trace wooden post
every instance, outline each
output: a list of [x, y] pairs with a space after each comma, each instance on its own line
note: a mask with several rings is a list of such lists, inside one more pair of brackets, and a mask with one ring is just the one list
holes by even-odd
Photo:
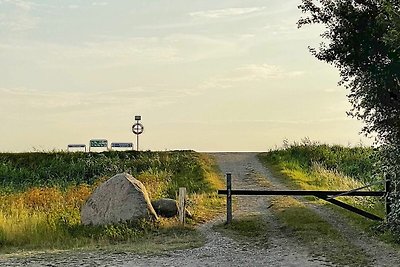
[[185, 214], [186, 206], [185, 208], [186, 202], [186, 188], [182, 187], [180, 188], [179, 189], [179, 208], [178, 206], [179, 219], [182, 225], [186, 224], [185, 223]]
[[232, 186], [231, 173], [227, 173], [226, 175], [227, 183], [227, 222], [225, 223], [230, 224], [232, 220], [232, 194], [231, 189], [232, 191]]
[[385, 175], [385, 180], [386, 178], [385, 185], [385, 193], [386, 191], [385, 199], [385, 203], [386, 219], [391, 211], [390, 195], [391, 191], [391, 178], [389, 175]]

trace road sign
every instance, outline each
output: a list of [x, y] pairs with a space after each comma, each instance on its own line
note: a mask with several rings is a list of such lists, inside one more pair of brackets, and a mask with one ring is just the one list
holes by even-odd
[[133, 148], [133, 143], [111, 143], [111, 147], [127, 148]]
[[144, 129], [143, 125], [140, 123], [135, 123], [132, 127], [132, 132], [137, 135], [141, 134], [142, 132], [143, 134]]
[[140, 115], [136, 115], [135, 118], [136, 122], [132, 127], [132, 131], [135, 135], [136, 133], [137, 145], [136, 143], [137, 151], [139, 151], [139, 136], [142, 132], [143, 134], [144, 129], [143, 125], [140, 123], [141, 117]]
[[108, 147], [108, 141], [105, 139], [94, 139], [90, 140], [90, 147]]
[[71, 148], [83, 148], [86, 153], [86, 145], [84, 144], [68, 144], [67, 149], [67, 151], [70, 151]]
[[68, 148], [84, 148], [87, 146], [84, 144], [70, 144], [69, 143]]

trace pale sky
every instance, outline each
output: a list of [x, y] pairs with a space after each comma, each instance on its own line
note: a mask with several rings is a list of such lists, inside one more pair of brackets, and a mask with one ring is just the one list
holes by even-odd
[[346, 89], [337, 86], [339, 77], [336, 69], [314, 58], [307, 49], [307, 45], [318, 46], [322, 27], [314, 26], [297, 29], [296, 22], [302, 14], [297, 8], [300, 0], [251, 0], [243, 1], [211, 0], [127, 1], [0, 0], [0, 151], [60, 150], [73, 143], [87, 143], [94, 138], [103, 138], [113, 142], [132, 142], [136, 140], [131, 130], [135, 115], [141, 115], [145, 131], [140, 137], [140, 148], [148, 150], [192, 149], [199, 151], [262, 151], [279, 146], [285, 138], [295, 142], [307, 136], [312, 140], [343, 145], [372, 142], [358, 134], [363, 124], [345, 115], [350, 106], [346, 97]]

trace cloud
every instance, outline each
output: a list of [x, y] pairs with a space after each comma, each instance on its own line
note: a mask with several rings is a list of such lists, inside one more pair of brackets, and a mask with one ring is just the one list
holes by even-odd
[[172, 124], [182, 124], [205, 125], [214, 125], [218, 126], [223, 125], [247, 125], [251, 124], [256, 125], [256, 124], [265, 125], [269, 125], [273, 126], [278, 125], [295, 125], [293, 126], [302, 125], [324, 124], [328, 123], [343, 122], [352, 121], [352, 119], [347, 117], [325, 117], [327, 118], [304, 120], [289, 120], [281, 119], [283, 120], [275, 119], [235, 119], [213, 120], [168, 120], [164, 122], [159, 123]]
[[305, 73], [302, 71], [287, 71], [283, 68], [279, 66], [275, 65], [263, 64], [248, 64], [243, 66], [236, 69], [232, 74], [231, 81], [257, 81], [262, 80], [281, 79], [294, 77], [303, 75]]
[[121, 108], [130, 106], [141, 107], [149, 106], [154, 107], [167, 105], [173, 103], [185, 95], [184, 90], [168, 90], [158, 87], [151, 88], [137, 87], [104, 91], [81, 92], [51, 91], [46, 91], [34, 90], [26, 88], [0, 88], [0, 110], [4, 110], [5, 113], [15, 109], [36, 110], [43, 112], [50, 112], [54, 114], [67, 111], [91, 110], [100, 112], [99, 107], [104, 111], [110, 108]]
[[15, 5], [19, 8], [25, 10], [31, 10], [32, 6], [33, 3], [26, 1], [15, 1]]
[[236, 81], [246, 81], [263, 80], [274, 79], [282, 77], [284, 73], [281, 68], [275, 65], [261, 64], [249, 64], [236, 69], [235, 71], [238, 75], [237, 76], [232, 78]]
[[81, 7], [78, 5], [72, 4], [67, 6], [69, 7], [67, 8], [72, 9], [77, 9]]
[[262, 64], [248, 64], [237, 68], [223, 75], [212, 78], [200, 85], [200, 88], [204, 89], [211, 88], [226, 88], [233, 87], [235, 84], [245, 82], [252, 82], [283, 79], [292, 78], [303, 75], [305, 73], [302, 71], [286, 71], [281, 67], [276, 65]]
[[8, 4], [13, 6], [18, 9], [24, 10], [26, 11], [31, 9], [33, 4], [32, 2], [20, 0], [2, 0], [1, 2], [0, 0], [0, 4]]
[[39, 18], [32, 15], [31, 11], [33, 3], [25, 1], [15, 0], [17, 1], [4, 1], [0, 2], [0, 5], [4, 5], [4, 8], [0, 9], [0, 30], [3, 30], [3, 34], [21, 32], [28, 31], [37, 27], [39, 20]]
[[1, 28], [5, 29], [10, 32], [22, 32], [30, 30], [36, 28], [36, 27], [38, 23], [38, 18], [22, 15], [20, 14], [12, 16], [0, 14], [0, 30]]
[[106, 6], [110, 3], [107, 2], [92, 2], [92, 6]]
[[33, 58], [35, 63], [40, 65], [45, 68], [66, 68], [73, 67], [81, 69], [84, 68], [108, 68], [141, 64], [183, 63], [200, 61], [208, 59], [215, 59], [233, 56], [236, 56], [244, 51], [245, 45], [241, 46], [240, 43], [245, 41], [239, 40], [236, 42], [232, 42], [223, 38], [191, 34], [173, 34], [163, 37], [146, 37], [124, 38], [100, 37], [93, 41], [74, 44], [39, 42], [22, 43], [10, 42], [3, 42], [0, 46], [5, 53], [10, 55], [14, 54], [19, 55], [24, 54], [25, 59], [29, 57]]
[[192, 12], [188, 14], [193, 17], [216, 18], [221, 18], [234, 16], [238, 16], [252, 13], [259, 12], [265, 9], [266, 7], [262, 6], [264, 7], [258, 7], [238, 8], [230, 8], [211, 10]]

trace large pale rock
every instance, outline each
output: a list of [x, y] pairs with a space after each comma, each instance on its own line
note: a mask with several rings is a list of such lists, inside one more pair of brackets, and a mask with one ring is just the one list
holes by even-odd
[[86, 225], [90, 224], [97, 225], [109, 224], [121, 222], [135, 222], [143, 219], [146, 220], [150, 220], [157, 219], [157, 216], [150, 202], [146, 189], [142, 183], [130, 175], [125, 173], [121, 173], [114, 176], [98, 187], [96, 189], [83, 206], [81, 212], [81, 222]]

